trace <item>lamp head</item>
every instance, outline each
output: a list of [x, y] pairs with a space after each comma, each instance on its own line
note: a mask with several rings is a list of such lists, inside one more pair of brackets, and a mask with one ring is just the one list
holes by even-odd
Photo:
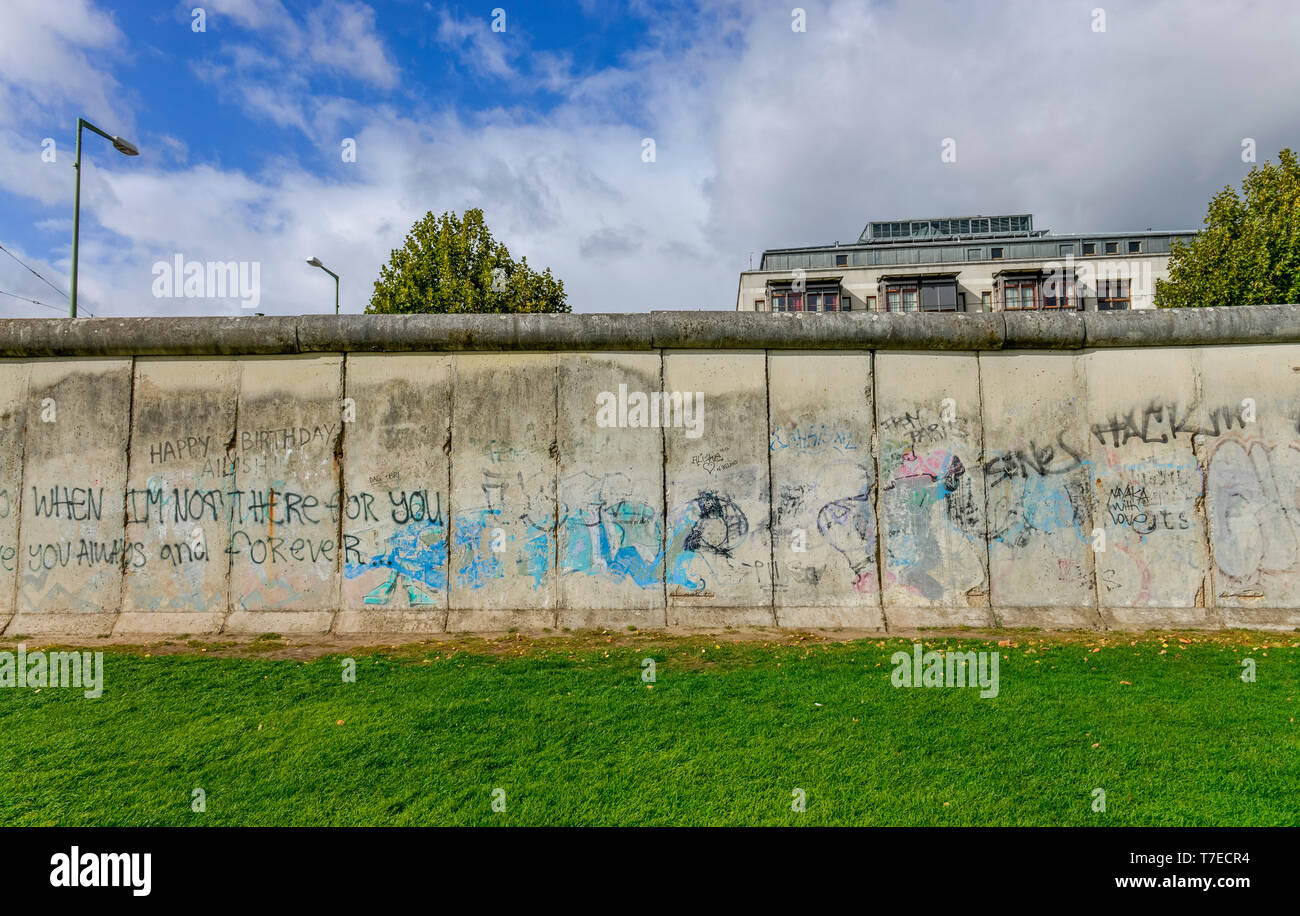
[[317, 267], [323, 267], [323, 265], [319, 258], [313, 256], [305, 260], [309, 265]]
[[128, 156], [138, 156], [140, 151], [131, 143], [123, 138], [119, 137], [112, 137], [113, 146], [121, 153]]

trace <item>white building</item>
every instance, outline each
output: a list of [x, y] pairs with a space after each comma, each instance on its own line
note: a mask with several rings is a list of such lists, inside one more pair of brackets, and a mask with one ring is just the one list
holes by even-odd
[[759, 268], [740, 273], [737, 311], [977, 311], [1055, 308], [1094, 310], [1153, 308], [1156, 279], [1167, 279], [1171, 240], [1191, 241], [1196, 230], [1055, 235], [1033, 228], [1031, 215], [921, 219], [869, 223], [854, 244], [765, 250]]

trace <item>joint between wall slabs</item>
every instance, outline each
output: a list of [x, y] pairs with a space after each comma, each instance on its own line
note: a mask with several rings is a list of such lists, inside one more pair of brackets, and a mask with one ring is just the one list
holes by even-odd
[[23, 387], [21, 399], [23, 424], [22, 434], [19, 438], [18, 475], [18, 497], [16, 504], [15, 549], [16, 553], [15, 572], [12, 593], [11, 615], [0, 632], [6, 631], [18, 614], [18, 599], [22, 574], [22, 526], [24, 499], [23, 494], [26, 484], [26, 459], [27, 431], [30, 419], [30, 367], [25, 367], [23, 371]]
[[333, 633], [345, 608], [344, 590], [343, 585], [346, 556], [344, 533], [346, 513], [345, 438], [347, 424], [345, 420], [344, 405], [348, 397], [347, 374], [349, 353], [340, 354], [339, 398], [335, 403], [335, 413], [339, 420], [339, 428], [334, 447], [334, 458], [336, 470], [338, 513], [336, 540], [335, 598], [333, 612], [328, 632]]
[[773, 496], [772, 453], [771, 445], [772, 441], [771, 386], [771, 351], [764, 349], [764, 363], [765, 377], [764, 382], [766, 431], [764, 451], [766, 459], [768, 484], [767, 489], [769, 554], [769, 589], [770, 607], [773, 626], [779, 625], [779, 618], [777, 612], [777, 582], [776, 555]]
[[[1206, 567], [1197, 594], [1200, 606], [1204, 608], [1208, 617], [1221, 629], [1224, 625], [1224, 616], [1218, 602], [1218, 588], [1215, 571], [1215, 550], [1210, 530], [1208, 511], [1208, 489], [1209, 469], [1208, 456], [1204, 454], [1205, 447], [1202, 432], [1192, 435], [1191, 446], [1197, 470], [1199, 489], [1194, 505], [1194, 510], [1200, 521], [1206, 560]], [[1192, 365], [1195, 404], [1202, 406], [1206, 405], [1201, 354], [1198, 350]], [[1194, 607], [1199, 603], [1194, 597]]]
[[455, 533], [456, 508], [454, 502], [454, 476], [455, 472], [453, 440], [454, 432], [454, 411], [457, 386], [456, 359], [454, 354], [448, 357], [448, 397], [444, 427], [444, 441], [442, 449], [447, 461], [447, 511], [445, 555], [445, 564], [447, 572], [444, 583], [446, 608], [442, 614], [440, 632], [446, 632], [451, 618], [451, 600], [453, 580], [453, 548]]
[[981, 355], [977, 350], [975, 354], [976, 368], [976, 389], [979, 413], [980, 444], [978, 461], [980, 469], [980, 477], [983, 494], [985, 582], [987, 590], [990, 622], [995, 626], [1001, 626], [1001, 618], [997, 611], [994, 598], [991, 529], [990, 524], [989, 493], [987, 476], [984, 470], [988, 462], [988, 426], [984, 403], [984, 367]]
[[[222, 474], [223, 485], [230, 491], [238, 488], [238, 463], [237, 458], [240, 404], [242, 399], [243, 385], [244, 360], [236, 360], [234, 404], [230, 438], [226, 446], [225, 455], [226, 464], [224, 470], [228, 469], [229, 484], [226, 483], [227, 473]], [[234, 610], [233, 574], [234, 562], [234, 554], [233, 550], [235, 523], [235, 500], [231, 499], [226, 514], [226, 560], [225, 593], [226, 597], [224, 611], [218, 632], [224, 632], [230, 617]]]
[[885, 597], [885, 578], [884, 535], [883, 518], [881, 510], [883, 488], [880, 470], [878, 371], [878, 351], [870, 351], [870, 374], [872, 398], [871, 411], [872, 424], [870, 448], [874, 471], [873, 503], [872, 508], [875, 524], [875, 545], [878, 599], [880, 603], [881, 625], [884, 632], [890, 632]]
[[[1087, 492], [1094, 495], [1088, 502], [1092, 510], [1090, 518], [1091, 528], [1088, 533], [1090, 546], [1092, 530], [1096, 528], [1101, 517], [1096, 510], [1097, 503], [1095, 486], [1096, 462], [1092, 460], [1092, 436], [1086, 422], [1087, 409], [1090, 404], [1090, 393], [1088, 385], [1087, 356], [1085, 352], [1078, 355], [1072, 368], [1072, 373], [1080, 390], [1085, 413], [1085, 431], [1089, 460], [1087, 467]], [[1097, 628], [1101, 631], [1109, 630], [1102, 609], [1101, 581], [1098, 574], [1097, 552], [1090, 548], [1087, 554], [1091, 567], [1090, 573], [1092, 586], [1093, 608]]]
[[[661, 451], [661, 492], [663, 512], [662, 516], [660, 562], [661, 566], [660, 577], [664, 602], [664, 621], [667, 626], [670, 616], [668, 583], [669, 561], [669, 552], [672, 541], [669, 526], [668, 479], [668, 453], [666, 427], [660, 423]], [[665, 350], [661, 348], [658, 352], [659, 356], [659, 391], [666, 391]]]
[[456, 482], [456, 470], [454, 440], [456, 434], [455, 405], [459, 384], [459, 356], [453, 353], [450, 357], [449, 380], [449, 400], [447, 411], [445, 450], [448, 464], [448, 511], [446, 557], [447, 570], [446, 583], [447, 612], [444, 618], [443, 631], [449, 633], [453, 610], [453, 597], [458, 590], [456, 586], [454, 546], [459, 532], [457, 508], [455, 504]]
[[131, 359], [129, 377], [127, 431], [125, 457], [124, 495], [122, 517], [122, 527], [123, 551], [120, 569], [117, 615], [110, 630], [114, 629], [125, 607], [126, 584], [129, 552], [126, 546], [129, 542], [128, 521], [131, 506], [129, 498], [131, 489], [132, 447], [135, 422], [135, 405], [137, 382], [138, 360], [134, 355]]
[[560, 426], [560, 365], [561, 359], [557, 354], [553, 369], [553, 392], [552, 439], [549, 450], [549, 454], [552, 460], [552, 496], [551, 533], [552, 567], [551, 587], [554, 600], [551, 622], [553, 628], [558, 629], [563, 609], [562, 604], [566, 604], [567, 600], [561, 585], [562, 571], [560, 564], [560, 501], [559, 486], [561, 457], [559, 448]]

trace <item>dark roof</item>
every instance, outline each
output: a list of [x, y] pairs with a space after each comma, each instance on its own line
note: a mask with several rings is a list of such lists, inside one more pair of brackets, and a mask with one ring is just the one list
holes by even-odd
[[763, 255], [811, 252], [846, 252], [856, 250], [893, 250], [901, 248], [985, 244], [1002, 240], [1009, 241], [1063, 242], [1103, 240], [1150, 237], [1198, 235], [1199, 229], [1175, 229], [1171, 230], [1147, 230], [1120, 232], [1054, 234], [1047, 232], [1030, 236], [1023, 234], [1008, 236], [966, 236], [939, 238], [934, 237], [899, 240], [887, 242], [860, 242], [844, 245], [838, 243], [806, 246], [765, 249]]

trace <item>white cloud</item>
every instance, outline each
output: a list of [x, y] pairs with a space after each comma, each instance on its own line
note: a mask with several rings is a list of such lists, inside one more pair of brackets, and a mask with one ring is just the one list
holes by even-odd
[[373, 10], [359, 3], [336, 3], [314, 11], [308, 17], [306, 40], [308, 57], [319, 67], [335, 73], [348, 75], [380, 88], [392, 88], [398, 83], [398, 72], [375, 30], [375, 15]]
[[507, 18], [507, 32], [492, 32], [490, 20], [480, 17], [459, 18], [452, 12], [444, 9], [440, 11], [436, 38], [439, 43], [458, 52], [461, 61], [467, 65], [471, 72], [502, 78], [513, 78], [517, 75], [509, 60], [514, 56], [511, 36], [509, 32]]
[[0, 74], [6, 89], [0, 97], [0, 116], [9, 123], [38, 116], [43, 108], [74, 99], [91, 119], [98, 117], [122, 121], [125, 115], [112, 98], [117, 85], [107, 69], [123, 44], [123, 35], [110, 15], [98, 10], [90, 0], [64, 0], [56, 4], [45, 0], [8, 0], [0, 6]]
[[220, 18], [225, 17], [233, 24], [246, 29], [269, 29], [284, 30], [292, 25], [291, 17], [279, 0], [209, 0], [201, 4], [182, 2], [178, 4], [178, 12], [190, 20], [193, 8], [202, 7], [211, 18], [210, 25], [214, 31], [225, 27]]

